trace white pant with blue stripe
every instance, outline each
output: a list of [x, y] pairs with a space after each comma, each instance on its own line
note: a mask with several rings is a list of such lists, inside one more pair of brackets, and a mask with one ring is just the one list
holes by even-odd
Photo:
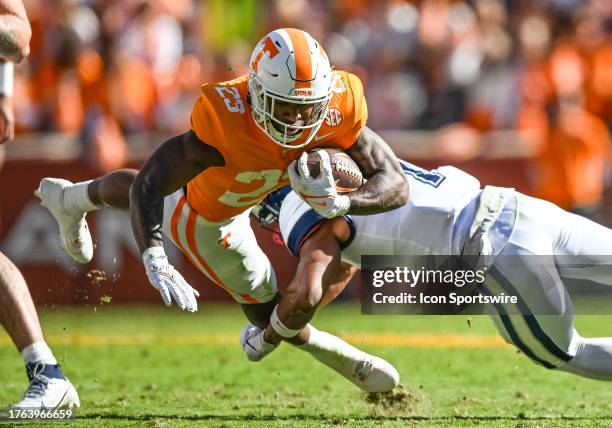
[[508, 241], [489, 270], [482, 291], [486, 294], [518, 295], [518, 304], [495, 305], [492, 317], [499, 331], [506, 341], [513, 344], [534, 361], [548, 368], [556, 368], [591, 378], [612, 380], [612, 338], [589, 339], [581, 337], [574, 328], [574, 308], [564, 284], [568, 278], [583, 279], [612, 286], [612, 230], [579, 216], [567, 212], [551, 203], [517, 193], [517, 207], [515, 225]]

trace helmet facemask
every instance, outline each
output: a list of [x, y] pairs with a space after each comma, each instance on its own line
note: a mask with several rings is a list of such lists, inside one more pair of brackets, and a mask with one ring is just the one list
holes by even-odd
[[[300, 148], [310, 143], [314, 137], [324, 121], [332, 94], [331, 90], [324, 97], [301, 97], [281, 95], [266, 90], [255, 73], [251, 73], [249, 80], [249, 91], [251, 95], [251, 107], [256, 124], [261, 129], [276, 143], [285, 148]], [[302, 117], [303, 124], [288, 124], [274, 116], [275, 108], [279, 102], [298, 104], [302, 113], [311, 107], [312, 109], [308, 117]], [[307, 138], [301, 144], [291, 144], [302, 136], [303, 132], [309, 130]]]

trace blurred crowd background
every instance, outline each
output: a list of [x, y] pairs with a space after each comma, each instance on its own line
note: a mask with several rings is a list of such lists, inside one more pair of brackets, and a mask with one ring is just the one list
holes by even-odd
[[532, 173], [534, 194], [589, 217], [597, 210], [606, 184], [612, 117], [612, 0], [475, 0], [471, 1], [335, 0], [201, 0], [25, 0], [33, 30], [30, 57], [17, 68], [14, 97], [17, 132], [57, 132], [78, 135], [88, 159], [104, 171], [124, 165], [128, 150], [125, 141], [130, 135], [158, 131], [178, 134], [188, 129], [191, 108], [203, 82], [225, 80], [246, 73], [251, 50], [258, 39], [271, 29], [291, 26], [306, 30], [323, 44], [334, 66], [357, 73], [364, 82], [369, 110], [369, 126], [376, 130], [426, 130], [452, 155], [460, 159], [478, 151], [481, 134], [499, 130], [525, 131], [529, 138], [521, 139], [535, 154]]

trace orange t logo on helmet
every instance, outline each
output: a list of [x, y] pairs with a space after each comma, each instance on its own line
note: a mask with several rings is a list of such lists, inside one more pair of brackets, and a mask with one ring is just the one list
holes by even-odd
[[253, 61], [251, 65], [254, 71], [257, 71], [259, 62], [263, 55], [267, 52], [269, 53], [269, 59], [273, 58], [281, 52], [279, 50], [270, 37], [265, 37], [262, 41], [263, 46]]

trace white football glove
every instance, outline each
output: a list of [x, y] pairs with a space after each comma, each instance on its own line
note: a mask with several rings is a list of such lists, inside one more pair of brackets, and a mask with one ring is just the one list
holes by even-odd
[[158, 246], [149, 248], [143, 252], [142, 258], [148, 278], [153, 287], [159, 291], [165, 305], [170, 306], [173, 298], [179, 308], [183, 310], [187, 309], [190, 312], [197, 312], [197, 304], [196, 297], [200, 297], [198, 291], [191, 287], [177, 270], [170, 264], [163, 248]]
[[[318, 152], [321, 156], [320, 175], [316, 178], [312, 178], [307, 165], [308, 155], [306, 152], [302, 153], [298, 159], [290, 164], [288, 168], [288, 173], [293, 190], [318, 213], [325, 218], [331, 218], [345, 214], [349, 211], [351, 203], [350, 198], [346, 195], [338, 194], [332, 172], [331, 161], [329, 155], [324, 149]], [[299, 174], [295, 169], [296, 161]]]

